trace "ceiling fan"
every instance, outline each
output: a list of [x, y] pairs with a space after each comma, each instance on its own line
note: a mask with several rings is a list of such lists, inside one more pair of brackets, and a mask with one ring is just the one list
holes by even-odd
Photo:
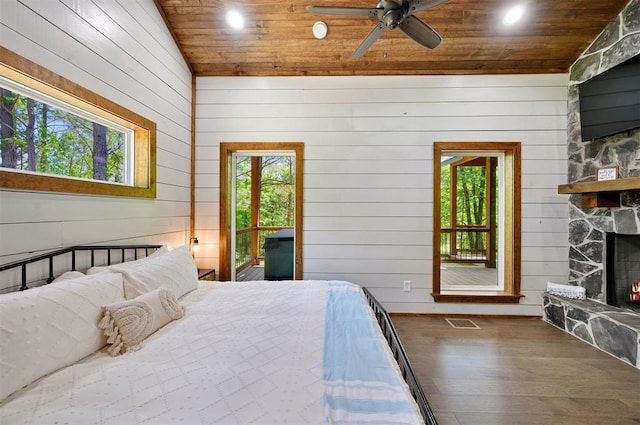
[[385, 30], [399, 28], [410, 38], [420, 45], [430, 49], [437, 47], [442, 40], [441, 36], [423, 21], [413, 15], [418, 12], [433, 8], [451, 0], [380, 0], [375, 8], [341, 7], [319, 6], [308, 6], [306, 11], [316, 14], [377, 17], [379, 21], [375, 28], [368, 34], [351, 56], [352, 59], [360, 58], [368, 49], [382, 34]]

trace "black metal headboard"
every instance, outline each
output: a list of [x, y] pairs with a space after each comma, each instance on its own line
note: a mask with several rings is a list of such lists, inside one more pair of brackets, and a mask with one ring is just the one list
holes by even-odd
[[[21, 268], [21, 280], [20, 291], [28, 289], [27, 282], [27, 266], [44, 261], [48, 261], [49, 271], [45, 282], [50, 283], [54, 280], [54, 263], [57, 258], [70, 253], [71, 255], [71, 270], [76, 271], [76, 253], [81, 252], [90, 251], [90, 267], [96, 266], [95, 262], [96, 252], [106, 252], [106, 264], [98, 264], [101, 265], [111, 265], [113, 261], [122, 262], [127, 261], [128, 258], [134, 260], [147, 256], [163, 246], [161, 245], [103, 245], [85, 246], [79, 245], [65, 248], [17, 261], [5, 264], [0, 266], [0, 272], [17, 268]], [[120, 255], [114, 256], [111, 253], [120, 251]]]

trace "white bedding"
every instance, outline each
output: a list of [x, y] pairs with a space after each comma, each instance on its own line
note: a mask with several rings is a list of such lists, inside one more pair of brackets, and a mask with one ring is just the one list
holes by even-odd
[[[317, 424], [334, 422], [323, 410], [323, 395], [326, 390], [323, 385], [323, 349], [325, 330], [325, 311], [330, 283], [323, 281], [297, 281], [293, 282], [240, 282], [236, 283], [200, 282], [197, 289], [179, 300], [186, 308], [185, 317], [172, 322], [144, 341], [142, 349], [117, 357], [110, 357], [104, 349], [71, 366], [44, 377], [9, 397], [0, 406], [0, 423], [7, 424], [264, 424], [288, 423], [293, 424]], [[412, 404], [413, 417], [403, 417], [402, 423], [421, 423], [416, 406]], [[349, 415], [343, 412], [342, 422], [348, 422]], [[403, 397], [409, 399], [408, 391], [403, 387]]]

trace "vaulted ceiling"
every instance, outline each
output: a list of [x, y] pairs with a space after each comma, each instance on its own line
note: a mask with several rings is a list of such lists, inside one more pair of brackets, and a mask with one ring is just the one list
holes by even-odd
[[[433, 50], [425, 49], [408, 38], [398, 29], [386, 31], [361, 58], [352, 60], [350, 56], [378, 21], [374, 18], [364, 17], [315, 15], [306, 11], [308, 5], [363, 7], [370, 8], [377, 6], [374, 0], [155, 0], [195, 76], [246, 76], [472, 74], [565, 73], [570, 66], [595, 38], [624, 7], [629, 0], [455, 0], [416, 14], [442, 36], [443, 42]], [[506, 9], [516, 3], [525, 4], [525, 15], [516, 25], [506, 26], [502, 21]], [[245, 16], [246, 25], [242, 30], [231, 29], [226, 22], [226, 12], [233, 8]], [[315, 21], [324, 21], [329, 28], [325, 39], [315, 39], [311, 31]]]

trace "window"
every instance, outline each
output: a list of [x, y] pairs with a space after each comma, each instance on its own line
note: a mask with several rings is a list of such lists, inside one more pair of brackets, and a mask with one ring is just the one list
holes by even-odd
[[433, 297], [438, 302], [458, 302], [517, 303], [521, 297], [520, 288], [520, 143], [498, 142], [435, 142], [434, 147], [434, 188]]
[[[286, 198], [292, 197], [293, 210], [284, 208], [294, 216], [287, 219], [287, 223], [266, 223], [261, 228], [259, 218], [260, 202], [268, 203], [260, 196], [260, 190], [253, 190], [251, 206], [254, 210], [249, 220], [255, 239], [259, 233], [270, 229], [286, 227], [293, 221], [294, 233], [294, 279], [298, 280], [303, 278], [302, 238], [303, 220], [303, 204], [302, 200], [304, 171], [304, 144], [299, 142], [220, 142], [220, 249], [219, 280], [234, 280], [236, 271], [234, 267], [238, 259], [237, 256], [240, 251], [235, 249], [242, 244], [238, 234], [248, 229], [237, 229], [238, 225], [243, 226], [241, 215], [237, 210], [238, 197], [237, 188], [237, 163], [239, 158], [246, 157], [253, 157], [254, 169], [258, 169], [258, 158], [266, 159], [275, 157], [288, 158], [286, 162], [290, 164], [293, 183], [292, 192], [285, 194], [281, 192], [275, 196]], [[256, 183], [251, 185], [254, 189], [265, 182], [258, 178], [259, 173], [254, 173]]]
[[13, 189], [34, 190], [119, 196], [155, 197], [155, 123], [150, 121], [31, 62], [0, 46], [1, 61], [0, 65], [0, 187]]

